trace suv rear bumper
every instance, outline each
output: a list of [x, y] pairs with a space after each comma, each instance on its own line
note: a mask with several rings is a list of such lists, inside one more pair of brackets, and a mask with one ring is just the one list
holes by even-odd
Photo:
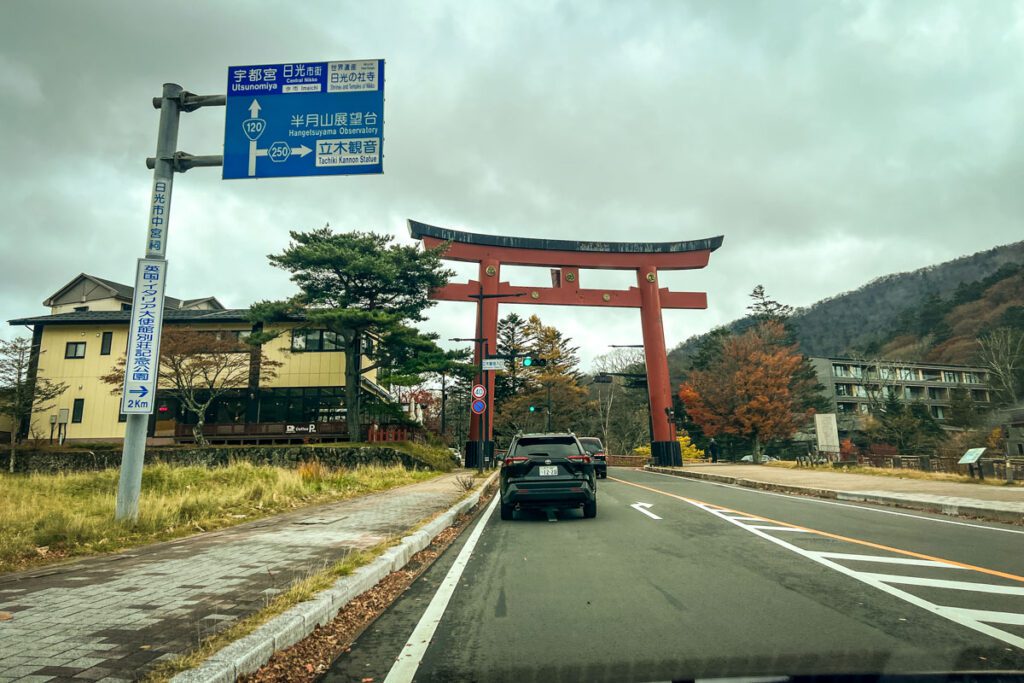
[[596, 500], [596, 492], [589, 481], [567, 481], [563, 482], [525, 482], [521, 484], [509, 483], [502, 493], [501, 500], [504, 505], [517, 505], [521, 508], [530, 507], [548, 507], [553, 506], [572, 507]]

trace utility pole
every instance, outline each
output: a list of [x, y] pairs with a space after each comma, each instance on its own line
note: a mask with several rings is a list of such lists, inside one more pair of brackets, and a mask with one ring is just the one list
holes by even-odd
[[[137, 519], [148, 424], [153, 411], [159, 371], [159, 342], [162, 326], [164, 283], [167, 268], [166, 253], [174, 173], [198, 166], [220, 166], [224, 162], [222, 156], [193, 156], [176, 151], [180, 113], [193, 111], [204, 106], [225, 106], [225, 95], [199, 96], [186, 92], [179, 84], [165, 83], [160, 98], [153, 98], [153, 106], [161, 110], [159, 123], [156, 156], [147, 160], [147, 166], [154, 170], [149, 219], [147, 224], [144, 258], [139, 260], [132, 306], [132, 322], [129, 340], [129, 357], [122, 400], [122, 410], [127, 416], [115, 512], [116, 520]], [[153, 301], [144, 302], [139, 285], [143, 280], [143, 268], [159, 279], [159, 293], [150, 297]], [[131, 337], [141, 327], [152, 327], [149, 338], [138, 343]], [[151, 326], [142, 324], [142, 306], [149, 306], [154, 315]], [[140, 374], [132, 361], [138, 359], [148, 370]], [[137, 384], [143, 373], [147, 378], [143, 387]]]
[[[486, 405], [493, 408], [494, 403], [493, 390], [484, 374], [483, 362], [488, 352], [487, 340], [484, 336], [483, 329], [483, 300], [489, 299], [512, 298], [526, 296], [526, 292], [503, 294], [485, 294], [481, 283], [479, 293], [466, 296], [477, 301], [478, 336], [475, 340], [478, 345], [478, 368], [477, 383], [486, 387], [488, 391]], [[478, 471], [482, 473], [485, 444], [490, 444], [489, 450], [493, 450], [493, 437], [486, 425], [493, 423], [493, 415], [484, 417], [486, 411], [479, 414], [477, 447]], [[455, 341], [470, 341], [465, 339], [455, 339]]]
[[551, 388], [552, 386], [549, 382], [546, 386], [547, 392], [547, 404], [546, 408], [547, 416], [546, 431], [550, 434], [552, 428], [551, 423], [551, 412], [552, 408], [551, 393]]

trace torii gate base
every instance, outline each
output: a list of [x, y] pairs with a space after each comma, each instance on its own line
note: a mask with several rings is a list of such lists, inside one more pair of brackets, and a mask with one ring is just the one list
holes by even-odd
[[[662, 318], [662, 309], [703, 309], [707, 307], [706, 292], [673, 292], [658, 286], [658, 270], [698, 269], [707, 266], [711, 252], [722, 246], [723, 236], [700, 240], [660, 243], [587, 242], [493, 236], [441, 228], [409, 220], [410, 234], [430, 249], [448, 244], [444, 259], [479, 263], [479, 280], [450, 284], [431, 293], [432, 299], [467, 302], [474, 296], [485, 295], [474, 332], [482, 327], [485, 347], [493, 352], [497, 349], [498, 302], [502, 296], [517, 297], [503, 300], [507, 303], [640, 308], [653, 433], [652, 458], [657, 465], [682, 465], [672, 411], [672, 399]], [[636, 272], [638, 286], [623, 290], [587, 289], [580, 288], [580, 268], [631, 270]], [[501, 265], [551, 267], [553, 287], [515, 287], [500, 280]], [[493, 450], [493, 373], [487, 372], [477, 380], [487, 388], [487, 409], [484, 422], [484, 459], [489, 460]], [[472, 419], [465, 464], [468, 468], [477, 466], [478, 422]], [[475, 361], [479, 363], [481, 353], [487, 354], [477, 343]]]

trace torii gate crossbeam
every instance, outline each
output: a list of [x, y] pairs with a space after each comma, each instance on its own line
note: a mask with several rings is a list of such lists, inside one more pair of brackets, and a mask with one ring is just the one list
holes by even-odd
[[[658, 270], [698, 269], [707, 266], [711, 252], [720, 248], [723, 236], [699, 240], [658, 243], [594, 242], [510, 237], [479, 234], [437, 227], [409, 220], [410, 234], [430, 249], [449, 243], [444, 259], [479, 263], [478, 279], [463, 283], [452, 283], [431, 293], [431, 299], [470, 302], [470, 295], [490, 295], [482, 304], [482, 329], [489, 348], [497, 351], [498, 295], [516, 296], [503, 303], [640, 308], [653, 430], [652, 456], [657, 464], [681, 464], [681, 456], [671, 415], [672, 398], [661, 310], [666, 309], [703, 309], [708, 306], [705, 292], [673, 292], [658, 286]], [[635, 270], [638, 286], [620, 290], [580, 287], [580, 268]], [[515, 286], [501, 280], [501, 265], [552, 267], [553, 287], [529, 287]], [[488, 388], [485, 435], [493, 433], [493, 374], [488, 372], [479, 382]], [[467, 447], [467, 462], [476, 455], [477, 423], [471, 422], [470, 443]], [[484, 453], [492, 452], [493, 444], [487, 441]], [[475, 359], [479, 364], [480, 344]]]

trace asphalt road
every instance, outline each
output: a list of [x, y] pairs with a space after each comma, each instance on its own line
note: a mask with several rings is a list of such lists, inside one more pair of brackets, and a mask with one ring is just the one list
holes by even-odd
[[[513, 522], [502, 522], [493, 508], [380, 618], [324, 678], [328, 681], [604, 681], [631, 681], [751, 675], [929, 671], [1024, 670], [1024, 528], [959, 521], [950, 518], [775, 494], [616, 468], [599, 485], [599, 517], [589, 521], [573, 510], [552, 523], [542, 514], [520, 515]], [[446, 604], [443, 585], [453, 588]]]

